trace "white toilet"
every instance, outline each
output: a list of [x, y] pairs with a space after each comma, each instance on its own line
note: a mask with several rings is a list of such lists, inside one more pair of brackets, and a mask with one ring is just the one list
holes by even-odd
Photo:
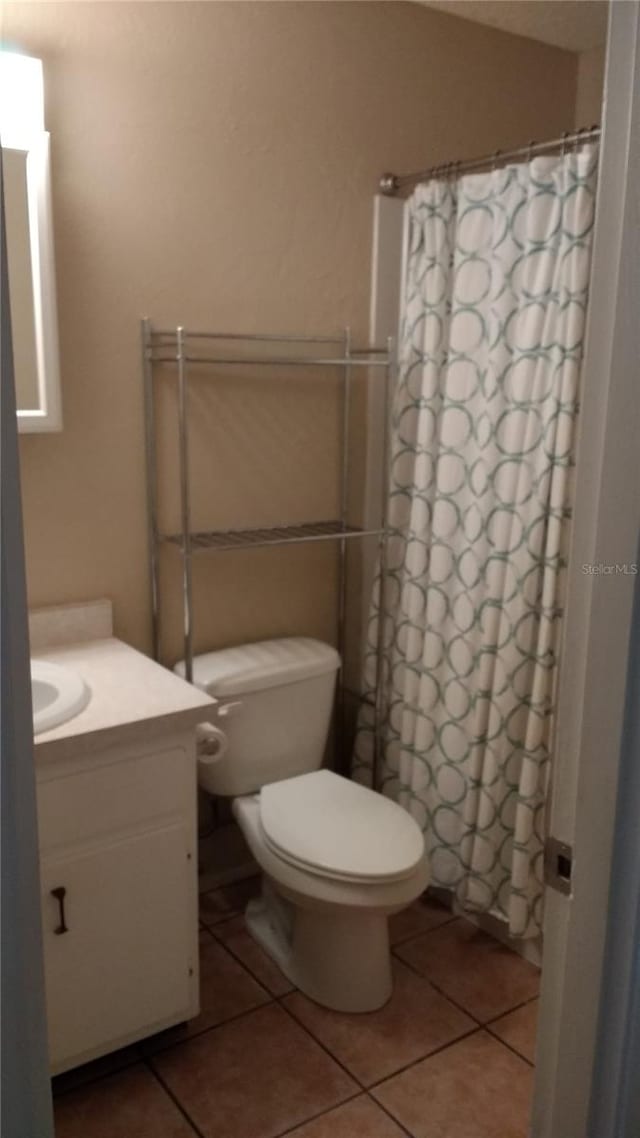
[[[297, 987], [322, 1005], [342, 1011], [367, 1012], [382, 1006], [392, 993], [387, 917], [412, 903], [426, 888], [429, 875], [422, 832], [414, 819], [393, 801], [321, 767], [330, 721], [339, 656], [331, 646], [309, 638], [288, 638], [243, 645], [202, 655], [193, 660], [193, 682], [217, 700], [217, 752], [198, 756], [198, 776], [201, 787], [213, 795], [233, 798], [233, 812], [263, 873], [262, 896], [249, 904], [245, 917], [250, 932]], [[175, 670], [184, 675], [183, 662]]]

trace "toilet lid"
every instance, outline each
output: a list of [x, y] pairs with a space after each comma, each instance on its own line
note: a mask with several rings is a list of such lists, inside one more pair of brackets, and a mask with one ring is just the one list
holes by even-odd
[[266, 842], [281, 858], [309, 871], [352, 881], [388, 881], [404, 879], [412, 875], [425, 853], [424, 838], [416, 821], [401, 807], [385, 797], [328, 770], [322, 770], [263, 786], [260, 794], [261, 823]]

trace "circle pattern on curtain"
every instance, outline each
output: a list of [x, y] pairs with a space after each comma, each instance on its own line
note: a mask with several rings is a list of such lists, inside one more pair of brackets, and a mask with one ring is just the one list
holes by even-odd
[[[512, 936], [531, 937], [541, 932], [544, 835], [561, 620], [568, 541], [580, 369], [584, 337], [595, 201], [597, 150], [588, 146], [577, 152], [418, 187], [410, 200], [398, 382], [393, 401], [387, 545], [384, 572], [377, 574], [367, 636], [362, 703], [352, 774], [403, 804], [422, 825], [434, 884], [450, 889], [465, 909], [490, 912], [508, 923]], [[384, 648], [380, 676], [376, 665], [379, 636]], [[376, 740], [375, 699], [381, 712]]]

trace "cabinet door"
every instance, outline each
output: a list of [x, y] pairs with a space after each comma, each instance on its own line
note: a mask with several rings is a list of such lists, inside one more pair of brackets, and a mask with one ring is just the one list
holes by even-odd
[[[98, 1047], [105, 1051], [133, 1034], [139, 1035], [172, 1017], [186, 1016], [189, 1007], [191, 952], [190, 908], [192, 864], [188, 859], [188, 829], [179, 823], [68, 856], [42, 860], [41, 873], [45, 966], [51, 1066], [56, 1069]], [[64, 932], [61, 928], [61, 901], [64, 906]]]

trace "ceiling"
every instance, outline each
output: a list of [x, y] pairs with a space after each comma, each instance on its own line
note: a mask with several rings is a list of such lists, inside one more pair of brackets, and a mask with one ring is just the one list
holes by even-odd
[[512, 33], [534, 39], [575, 52], [586, 51], [605, 44], [607, 28], [607, 0], [421, 0], [426, 6]]

